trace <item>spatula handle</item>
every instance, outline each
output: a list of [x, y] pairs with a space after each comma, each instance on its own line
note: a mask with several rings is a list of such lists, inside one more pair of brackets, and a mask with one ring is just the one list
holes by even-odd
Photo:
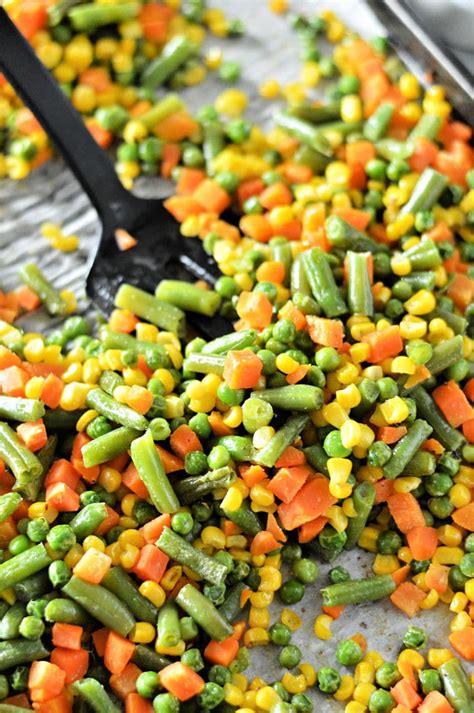
[[136, 200], [120, 183], [113, 166], [107, 155], [98, 145], [85, 125], [80, 115], [74, 108], [55, 80], [39, 60], [29, 44], [18, 30], [3, 8], [0, 8], [0, 67], [17, 92], [39, 121], [73, 172], [99, 214], [101, 220], [111, 227], [120, 225], [122, 216], [127, 214], [134, 207]]

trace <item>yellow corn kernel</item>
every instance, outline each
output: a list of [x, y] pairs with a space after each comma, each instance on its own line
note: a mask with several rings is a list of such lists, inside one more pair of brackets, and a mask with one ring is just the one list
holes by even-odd
[[[413, 214], [408, 213], [399, 217], [387, 225], [387, 236], [389, 240], [394, 241], [399, 239], [411, 229], [414, 224], [415, 219]], [[392, 258], [391, 263], [392, 271], [399, 276], [403, 276], [409, 274], [411, 271], [411, 264], [408, 258], [407, 258], [402, 255], [396, 255]]]
[[372, 663], [366, 661], [362, 661], [355, 667], [354, 676], [354, 682], [357, 686], [362, 683], [373, 683], [375, 679], [375, 669]]
[[112, 493], [117, 491], [120, 487], [122, 483], [122, 477], [119, 471], [115, 469], [106, 466], [101, 468], [99, 479], [99, 483], [107, 492]]
[[100, 537], [92, 535], [88, 535], [84, 540], [82, 544], [84, 551], [86, 551], [90, 549], [94, 549], [100, 552], [104, 553], [106, 547], [104, 541]]
[[241, 425], [243, 419], [242, 408], [239, 404], [231, 407], [223, 417], [223, 423], [227, 426], [231, 428], [235, 428]]
[[342, 507], [343, 511], [346, 516], [350, 518], [351, 517], [356, 517], [357, 515], [357, 511], [354, 505], [353, 499], [352, 498], [348, 498], [343, 502]]
[[[365, 343], [358, 343], [351, 346], [349, 350], [350, 355], [353, 362], [358, 364], [364, 361], [369, 357], [370, 353], [370, 346]], [[357, 339], [356, 335], [352, 334], [352, 329], [351, 334], [355, 340]], [[337, 393], [336, 396], [337, 399]]]
[[391, 363], [391, 369], [393, 373], [404, 374], [414, 374], [416, 370], [416, 366], [414, 362], [408, 357], [403, 356], [399, 356], [394, 358]]
[[121, 564], [120, 558], [122, 553], [122, 549], [117, 541], [105, 547], [105, 554], [110, 557], [113, 566], [118, 566]]
[[341, 384], [346, 385], [354, 384], [359, 376], [359, 368], [354, 364], [349, 362], [345, 364], [335, 372], [338, 380]]
[[80, 432], [84, 431], [92, 420], [93, 420], [98, 416], [98, 412], [93, 409], [89, 409], [79, 418], [76, 424], [76, 431]]
[[427, 325], [426, 321], [418, 317], [411, 315], [407, 315], [400, 321], [400, 334], [402, 338], [407, 340], [418, 339], [424, 337], [427, 331]]
[[455, 476], [454, 481], [456, 483], [462, 483], [470, 488], [474, 488], [474, 468], [465, 465], [461, 465], [458, 474]]
[[84, 553], [83, 547], [78, 544], [74, 544], [71, 548], [67, 554], [64, 558], [64, 561], [67, 565], [72, 570], [82, 557]]
[[186, 644], [184, 641], [180, 641], [177, 645], [173, 646], [164, 646], [159, 644], [157, 638], [155, 645], [155, 649], [157, 653], [167, 656], [177, 657], [181, 656], [184, 652], [186, 648]]
[[358, 541], [358, 544], [361, 548], [371, 552], [377, 552], [377, 541], [380, 534], [380, 530], [373, 526], [368, 526], [363, 529], [361, 536]]
[[137, 622], [129, 635], [129, 638], [132, 642], [140, 644], [147, 644], [153, 642], [156, 636], [156, 631], [155, 627], [151, 624], [147, 622]]
[[316, 681], [317, 677], [316, 671], [312, 665], [306, 662], [305, 662], [297, 666], [305, 678], [306, 683], [308, 687], [314, 685]]
[[302, 693], [306, 690], [307, 686], [306, 680], [304, 674], [293, 674], [288, 671], [282, 676], [281, 682], [286, 691], [292, 694]]
[[218, 528], [214, 526], [206, 526], [201, 532], [200, 536], [202, 541], [205, 545], [209, 545], [217, 549], [225, 549], [225, 535], [223, 531]]
[[474, 602], [474, 578], [472, 578], [466, 582], [464, 587], [466, 596], [467, 596], [470, 602]]
[[437, 548], [437, 549], [432, 559], [434, 563], [446, 565], [459, 565], [460, 562], [463, 556], [464, 552], [460, 547], [451, 547], [441, 546]]
[[258, 708], [264, 711], [268, 711], [281, 700], [278, 694], [275, 689], [270, 686], [264, 686], [257, 691], [255, 701]]
[[146, 580], [140, 585], [139, 590], [142, 595], [154, 604], [158, 608], [162, 607], [166, 599], [166, 594], [164, 590], [160, 585], [155, 582], [151, 580]]
[[334, 620], [332, 617], [326, 614], [322, 614], [317, 616], [315, 620], [313, 629], [315, 634], [319, 639], [324, 641], [332, 639], [332, 633], [330, 628]]
[[257, 608], [251, 606], [249, 613], [248, 623], [251, 628], [260, 627], [267, 629], [270, 624], [270, 616], [268, 608]]
[[416, 489], [421, 483], [421, 479], [416, 477], [401, 477], [396, 479], [394, 486], [395, 492], [399, 492], [406, 493]]
[[417, 670], [421, 670], [424, 666], [425, 662], [424, 657], [418, 652], [411, 649], [404, 649], [399, 655], [397, 661], [397, 665], [403, 677], [407, 671], [407, 666], [408, 668], [412, 667]]
[[396, 571], [400, 566], [398, 558], [394, 555], [387, 555], [377, 554], [374, 561], [373, 566], [373, 570], [376, 575], [383, 575], [390, 574]]
[[294, 359], [288, 355], [284, 353], [277, 355], [275, 363], [278, 369], [285, 374], [291, 374], [295, 372], [300, 366], [299, 362]]
[[58, 511], [52, 506], [45, 502], [37, 502], [31, 504], [28, 509], [28, 518], [33, 519], [40, 517], [45, 517], [49, 524], [54, 521], [58, 515]]
[[404, 303], [405, 308], [410, 315], [418, 316], [427, 314], [433, 311], [436, 305], [436, 298], [430, 291], [423, 289], [417, 292]]
[[259, 585], [258, 590], [262, 592], [273, 592], [277, 591], [281, 586], [282, 576], [279, 570], [275, 567], [265, 565], [260, 568], [259, 572], [261, 580]]
[[459, 613], [465, 610], [469, 602], [468, 598], [464, 592], [456, 592], [453, 597], [449, 606], [450, 610], [456, 613]]
[[376, 688], [372, 683], [366, 682], [361, 682], [355, 686], [353, 694], [354, 701], [366, 706], [368, 704], [370, 697]]
[[336, 458], [329, 458], [327, 464], [329, 475], [332, 482], [339, 484], [344, 484], [349, 477], [352, 467], [351, 459], [335, 457]]
[[383, 417], [388, 424], [393, 424], [403, 422], [409, 415], [409, 410], [405, 401], [400, 396], [396, 396], [380, 404], [380, 411]]
[[60, 407], [67, 411], [71, 411], [85, 408], [87, 394], [92, 387], [86, 384], [75, 382], [72, 383], [66, 384], [61, 395], [60, 402]]
[[353, 447], [358, 445], [360, 440], [362, 431], [359, 423], [353, 420], [348, 419], [342, 426], [340, 430], [341, 440], [344, 447], [353, 449]]
[[245, 110], [248, 104], [248, 97], [243, 91], [234, 88], [230, 88], [223, 91], [215, 100], [215, 106], [218, 112], [233, 117], [239, 117]]
[[44, 350], [44, 343], [42, 339], [38, 337], [33, 339], [26, 344], [24, 348], [24, 355], [26, 360], [30, 363], [38, 363], [43, 360]]
[[437, 669], [444, 663], [449, 660], [454, 656], [451, 650], [446, 648], [431, 648], [428, 652], [427, 657], [428, 663], [430, 667]]
[[236, 686], [230, 683], [226, 683], [224, 686], [224, 700], [230, 705], [240, 707], [244, 700], [244, 695], [243, 691]]
[[83, 371], [82, 364], [78, 363], [70, 363], [66, 370], [62, 375], [62, 380], [66, 383], [71, 383], [75, 381], [83, 381]]
[[225, 510], [231, 512], [239, 509], [243, 501], [243, 497], [239, 489], [235, 487], [231, 486], [228, 490], [224, 498], [221, 503], [221, 507]]
[[456, 509], [462, 508], [467, 505], [471, 502], [471, 492], [469, 488], [465, 485], [461, 483], [456, 483], [449, 491], [449, 499]]
[[439, 600], [439, 595], [437, 591], [432, 588], [428, 593], [424, 600], [421, 602], [420, 607], [422, 609], [432, 609], [438, 604]]
[[243, 692], [247, 691], [248, 684], [248, 680], [246, 676], [240, 673], [233, 673], [232, 678], [232, 684], [236, 686], [237, 688]]
[[244, 645], [250, 648], [257, 646], [267, 645], [270, 639], [268, 631], [266, 629], [259, 627], [254, 627], [247, 630], [244, 635]]
[[267, 99], [273, 99], [279, 96], [281, 89], [280, 83], [274, 79], [269, 79], [262, 83], [259, 87], [259, 93], [262, 98]]
[[282, 94], [288, 103], [293, 105], [295, 104], [299, 104], [305, 101], [306, 97], [306, 90], [303, 84], [297, 81], [295, 82], [291, 82], [285, 85], [282, 90]]
[[[361, 400], [361, 395], [359, 390], [356, 385], [357, 384], [352, 383], [347, 386], [343, 389], [338, 390], [335, 395], [337, 403], [346, 411], [348, 411], [352, 408], [358, 406]], [[353, 345], [356, 346], [364, 346], [362, 345]]]
[[328, 508], [325, 514], [328, 518], [330, 523], [334, 528], [338, 532], [343, 532], [347, 527], [348, 523], [348, 519], [344, 513], [342, 507], [335, 505]]
[[264, 486], [260, 484], [257, 484], [250, 489], [250, 497], [253, 502], [259, 505], [264, 506], [271, 506], [274, 502], [274, 494]]
[[472, 627], [472, 621], [469, 615], [465, 610], [461, 612], [457, 613], [450, 623], [450, 629], [452, 632], [459, 631]]
[[334, 698], [338, 701], [345, 701], [349, 699], [353, 694], [355, 687], [354, 680], [351, 675], [342, 675], [341, 678], [341, 683], [338, 689], [334, 695]]
[[122, 516], [119, 520], [119, 526], [124, 529], [130, 529], [138, 527], [138, 523], [133, 518], [133, 517]]
[[406, 72], [399, 78], [399, 87], [400, 91], [404, 97], [411, 100], [416, 99], [420, 96], [421, 90], [419, 83], [416, 77], [410, 73]]
[[45, 380], [43, 377], [31, 377], [26, 384], [25, 389], [25, 394], [26, 398], [35, 399], [39, 399], [41, 396], [41, 394]]
[[363, 704], [353, 700], [354, 701], [351, 701], [345, 706], [344, 713], [366, 713], [367, 709], [367, 707]]
[[121, 509], [125, 516], [131, 517], [133, 513], [133, 509], [138, 499], [135, 494], [130, 493], [124, 496], [121, 501]]
[[183, 573], [182, 566], [176, 565], [171, 567], [167, 570], [163, 576], [160, 581], [160, 585], [167, 593], [173, 590]]
[[250, 603], [253, 607], [260, 608], [268, 607], [272, 603], [274, 596], [273, 592], [253, 592], [250, 596]]
[[132, 545], [140, 549], [145, 546], [146, 542], [144, 537], [138, 530], [134, 529], [127, 529], [122, 532], [119, 536], [118, 541], [123, 548], [127, 545]]
[[365, 655], [363, 660], [367, 662], [372, 664], [376, 671], [384, 662], [384, 660], [380, 653], [376, 651], [368, 651]]
[[360, 97], [357, 95], [353, 94], [344, 96], [341, 101], [341, 119], [346, 123], [357, 122], [361, 120], [363, 115], [362, 110], [362, 105]]
[[127, 544], [122, 549], [120, 557], [120, 563], [124, 569], [129, 570], [133, 568], [137, 562], [140, 556], [140, 552], [139, 548], [131, 544]]
[[285, 607], [280, 614], [280, 621], [289, 628], [292, 632], [296, 630], [301, 627], [302, 623], [301, 619], [297, 613]]

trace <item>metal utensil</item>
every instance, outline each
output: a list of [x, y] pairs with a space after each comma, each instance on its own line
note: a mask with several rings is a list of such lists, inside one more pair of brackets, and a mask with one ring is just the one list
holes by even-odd
[[[53, 77], [37, 58], [32, 48], [17, 29], [3, 8], [0, 8], [0, 67], [17, 92], [39, 121], [74, 174], [96, 209], [102, 225], [101, 237], [95, 254], [91, 256], [86, 288], [96, 307], [105, 314], [110, 314], [114, 304], [114, 296], [119, 286], [125, 281], [152, 293], [160, 280], [167, 277], [191, 281], [201, 279], [212, 284], [220, 275], [214, 261], [204, 253], [200, 241], [182, 239], [178, 224], [165, 208], [161, 199], [142, 199], [127, 191], [120, 182], [108, 156], [97, 144], [80, 117]], [[210, 339], [228, 332], [233, 328], [228, 321], [220, 317], [209, 318], [189, 313], [189, 318], [194, 328]], [[120, 251], [115, 236], [116, 229], [124, 229], [137, 239], [137, 245], [132, 250]]]

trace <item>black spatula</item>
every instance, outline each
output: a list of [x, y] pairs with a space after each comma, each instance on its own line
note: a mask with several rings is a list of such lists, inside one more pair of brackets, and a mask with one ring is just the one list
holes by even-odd
[[[118, 287], [125, 281], [152, 293], [161, 279], [170, 278], [192, 281], [203, 279], [212, 284], [220, 274], [213, 260], [206, 255], [199, 241], [181, 238], [177, 223], [164, 207], [161, 199], [139, 199], [122, 186], [106, 153], [98, 146], [80, 117], [49, 72], [37, 58], [34, 52], [10, 19], [4, 9], [0, 8], [0, 67], [25, 103], [35, 115], [78, 180], [98, 213], [102, 226], [101, 238], [95, 255], [91, 259], [91, 266], [86, 285], [87, 292], [98, 309], [105, 314], [110, 314]], [[232, 324], [220, 317], [210, 318], [189, 314], [193, 327], [211, 340], [232, 330]], [[139, 241], [133, 249], [120, 252], [115, 237], [115, 230], [122, 228]]]

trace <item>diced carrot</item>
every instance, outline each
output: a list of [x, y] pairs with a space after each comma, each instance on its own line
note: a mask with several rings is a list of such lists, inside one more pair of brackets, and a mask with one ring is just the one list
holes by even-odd
[[21, 107], [15, 114], [15, 127], [19, 133], [29, 135], [42, 130], [42, 126], [41, 125], [34, 115], [31, 110], [26, 107]]
[[281, 285], [285, 278], [285, 267], [281, 261], [266, 260], [257, 268], [256, 275], [257, 282], [272, 282]]
[[92, 88], [98, 93], [102, 93], [109, 89], [111, 84], [110, 74], [104, 67], [94, 66], [93, 67], [89, 67], [81, 72], [79, 76], [79, 83]]
[[130, 458], [127, 452], [125, 452], [106, 462], [106, 466], [120, 472], [124, 471], [128, 464], [129, 464]]
[[267, 513], [267, 526], [266, 528], [268, 532], [270, 532], [278, 543], [282, 543], [286, 542], [287, 538], [285, 534], [279, 525], [273, 513]]
[[432, 562], [425, 574], [425, 584], [429, 589], [433, 589], [441, 595], [447, 591], [449, 584], [448, 578], [449, 574], [449, 568], [444, 565]]
[[267, 487], [276, 496], [285, 503], [290, 503], [298, 492], [303, 486], [310, 475], [314, 471], [306, 465], [299, 465], [301, 466], [287, 467], [280, 468], [270, 481]]
[[182, 195], [175, 195], [165, 200], [163, 204], [164, 206], [178, 222], [182, 222], [187, 218], [194, 215], [198, 215], [204, 212], [205, 210], [201, 204], [192, 196]]
[[461, 273], [466, 274], [469, 267], [468, 263], [462, 261], [459, 249], [455, 248], [451, 256], [447, 258], [443, 261], [443, 265], [448, 273]]
[[275, 465], [277, 468], [298, 466], [306, 463], [306, 458], [305, 454], [303, 450], [290, 445], [285, 450], [277, 461]]
[[250, 488], [257, 484], [263, 480], [268, 476], [262, 466], [258, 465], [243, 464], [239, 466], [239, 472], [246, 485]]
[[212, 411], [209, 415], [209, 424], [211, 427], [213, 435], [217, 437], [234, 434], [236, 432], [235, 429], [228, 426], [224, 423], [224, 417], [218, 410]]
[[19, 9], [15, 15], [15, 23], [17, 27], [26, 39], [30, 40], [41, 30], [47, 26], [47, 16], [46, 3], [36, 0], [27, 0], [19, 6]]
[[81, 649], [81, 641], [83, 633], [83, 627], [76, 625], [60, 622], [56, 622], [52, 628], [52, 642], [55, 647], [59, 647], [67, 649], [77, 650]]
[[172, 143], [181, 141], [189, 137], [197, 131], [198, 124], [186, 110], [179, 110], [161, 120], [153, 129], [153, 133], [161, 139]]
[[181, 149], [178, 143], [166, 143], [163, 147], [162, 152], [161, 175], [165, 178], [170, 178], [172, 171], [179, 163], [181, 155]]
[[0, 345], [0, 370], [4, 370], [10, 367], [15, 366], [20, 367], [22, 363], [20, 357], [2, 345]]
[[2, 703], [21, 708], [25, 708], [31, 710], [31, 705], [26, 694], [22, 693], [12, 696], [10, 696], [2, 701]]
[[263, 329], [269, 325], [272, 319], [273, 309], [271, 302], [262, 292], [257, 292], [241, 291], [236, 307], [237, 314], [252, 327], [259, 330]]
[[109, 326], [111, 330], [127, 334], [133, 333], [139, 320], [130, 310], [116, 309], [112, 311], [109, 320]]
[[387, 426], [381, 427], [379, 429], [377, 438], [385, 443], [389, 445], [395, 443], [403, 437], [407, 432], [407, 428], [404, 426], [400, 426], [396, 427], [392, 426]]
[[176, 185], [176, 193], [179, 195], [191, 195], [198, 186], [204, 179], [206, 174], [202, 169], [183, 167], [180, 170], [180, 174], [179, 179]]
[[425, 522], [421, 508], [415, 497], [410, 493], [400, 493], [396, 492], [388, 498], [387, 502], [389, 511], [395, 522], [399, 530], [404, 533], [408, 533], [413, 527], [421, 527], [425, 526]]
[[16, 431], [20, 439], [27, 447], [30, 451], [35, 452], [41, 449], [46, 445], [48, 437], [45, 426], [42, 419], [40, 419], [35, 422], [25, 422], [16, 427]]
[[307, 522], [302, 524], [298, 529], [298, 543], [303, 544], [310, 542], [322, 531], [329, 520], [324, 516], [319, 516]]
[[147, 544], [154, 544], [161, 534], [164, 528], [171, 526], [171, 516], [169, 513], [165, 513], [150, 521], [141, 527], [140, 531], [144, 538]]
[[259, 195], [261, 194], [265, 187], [265, 185], [261, 178], [251, 178], [241, 182], [237, 189], [236, 193], [237, 199], [241, 206], [248, 198]]
[[341, 615], [345, 608], [345, 606], [343, 605], [332, 606], [322, 605], [321, 609], [325, 613], [330, 616], [331, 616], [332, 619], [337, 620]]
[[281, 171], [286, 180], [291, 184], [307, 183], [313, 178], [313, 170], [308, 166], [291, 162], [287, 162], [281, 165], [278, 170]]
[[154, 709], [152, 703], [148, 700], [145, 699], [136, 692], [131, 692], [126, 695], [125, 701], [125, 713], [153, 713]]
[[464, 387], [464, 392], [469, 400], [473, 402], [474, 402], [474, 377], [473, 377], [468, 380]]
[[0, 523], [0, 547], [3, 549], [7, 548], [11, 539], [13, 539], [17, 534], [17, 530], [16, 525], [14, 519], [10, 516]]
[[[302, 222], [297, 217], [285, 223], [271, 226], [275, 232], [280, 236], [285, 237], [289, 240], [293, 241], [300, 240], [302, 229]], [[271, 215], [269, 218], [270, 225], [271, 223]]]
[[207, 212], [211, 212], [219, 215], [231, 204], [231, 199], [229, 195], [217, 182], [210, 178], [207, 178], [201, 182], [194, 192], [193, 197]]
[[65, 683], [68, 685], [82, 678], [86, 675], [89, 665], [89, 654], [85, 649], [73, 650], [69, 648], [62, 648], [58, 647], [53, 649], [50, 659], [52, 663], [58, 666], [66, 674]]
[[288, 300], [285, 304], [279, 311], [278, 315], [280, 319], [288, 319], [292, 321], [298, 331], [304, 330], [307, 326], [307, 322], [306, 317], [302, 311], [297, 308], [291, 300]]
[[162, 447], [157, 444], [154, 444], [160, 456], [164, 469], [167, 474], [178, 471], [184, 469], [184, 464], [183, 460], [176, 455], [171, 453]]
[[284, 503], [279, 506], [278, 511], [281, 523], [285, 530], [292, 530], [324, 514], [329, 507], [337, 502], [337, 499], [332, 496], [329, 491], [329, 484], [327, 479], [322, 477], [316, 477], [304, 485], [290, 503]]
[[146, 500], [150, 495], [146, 486], [143, 482], [134, 464], [130, 463], [127, 468], [122, 474], [122, 484], [128, 488], [139, 497]]
[[259, 196], [259, 201], [263, 208], [267, 210], [270, 210], [278, 206], [289, 205], [293, 202], [293, 194], [286, 184], [280, 181], [273, 183], [265, 188]]
[[403, 341], [400, 335], [400, 329], [398, 325], [393, 325], [381, 330], [372, 332], [363, 336], [361, 340], [369, 345], [370, 349], [370, 357], [366, 360], [370, 363], [378, 363], [389, 357], [393, 357], [400, 353], [403, 349]]
[[426, 597], [426, 593], [414, 584], [411, 582], [402, 582], [392, 594], [390, 598], [393, 604], [411, 618], [419, 611], [421, 604]]
[[[435, 226], [425, 233], [426, 236], [435, 242], [449, 242], [454, 244], [454, 236], [452, 231], [449, 227], [446, 222], [440, 221], [435, 224]], [[458, 257], [459, 255], [459, 249], [458, 251]]]
[[389, 690], [397, 703], [404, 706], [410, 710], [414, 710], [422, 702], [421, 698], [408, 680], [403, 678], [394, 686]]
[[119, 514], [112, 508], [106, 504], [107, 516], [102, 522], [96, 529], [94, 534], [99, 535], [105, 535], [110, 530], [118, 525], [120, 518]]
[[344, 335], [344, 329], [341, 320], [329, 319], [308, 315], [306, 318], [308, 325], [310, 337], [315, 344], [325, 346], [332, 347], [338, 349], [342, 346]]
[[434, 554], [436, 550], [438, 542], [437, 530], [435, 528], [424, 526], [415, 526], [408, 531], [407, 536], [408, 545], [415, 560], [430, 560]]
[[434, 690], [434, 691], [429, 692], [425, 699], [418, 707], [418, 713], [454, 713], [454, 710], [445, 696], [438, 691]]
[[70, 461], [63, 459], [59, 459], [53, 463], [47, 474], [45, 481], [45, 488], [55, 483], [60, 482], [67, 484], [72, 490], [75, 490], [80, 480], [80, 475], [74, 468]]
[[62, 691], [65, 685], [66, 673], [55, 664], [45, 661], [34, 661], [31, 665], [29, 672], [28, 683], [28, 687], [30, 690], [30, 698], [34, 701], [45, 702], [59, 695]]
[[[365, 167], [366, 164], [376, 156], [376, 150], [374, 144], [371, 142], [366, 140], [362, 140], [347, 144], [346, 149], [346, 162], [351, 167], [358, 165]], [[369, 221], [368, 220], [362, 228], [352, 223], [350, 224], [360, 230], [364, 230], [367, 226]], [[362, 211], [353, 211], [358, 213], [362, 213]], [[340, 216], [345, 220], [344, 216]]]
[[229, 351], [225, 357], [223, 377], [225, 382], [233, 389], [252, 388], [256, 386], [259, 380], [263, 367], [263, 363], [259, 357], [253, 352], [247, 349], [236, 351]]
[[187, 454], [194, 451], [202, 451], [203, 449], [202, 445], [198, 437], [192, 429], [187, 424], [181, 424], [172, 434], [170, 438], [170, 445], [174, 453], [178, 455], [180, 458], [184, 459]]
[[295, 371], [290, 374], [286, 375], [286, 380], [290, 385], [295, 384], [304, 379], [311, 367], [309, 365], [303, 364], [298, 367]]
[[274, 233], [271, 225], [266, 216], [257, 214], [255, 215], [246, 215], [241, 218], [239, 224], [240, 229], [244, 235], [249, 237], [259, 242], [266, 243], [272, 238]]
[[20, 306], [24, 311], [30, 312], [38, 308], [41, 304], [41, 300], [35, 292], [25, 285], [16, 290], [16, 295]]
[[160, 44], [166, 41], [167, 37], [169, 23], [174, 14], [174, 10], [167, 5], [155, 2], [151, 2], [143, 5], [140, 10], [138, 18], [145, 38], [151, 42]]
[[240, 232], [236, 226], [232, 225], [226, 221], [221, 219], [212, 220], [209, 227], [211, 231], [216, 233], [220, 237], [233, 243], [237, 244], [240, 240]]
[[408, 564], [404, 566], [399, 568], [390, 574], [394, 581], [396, 586], [398, 586], [404, 582], [407, 578], [410, 572], [410, 568]]
[[25, 392], [24, 393], [25, 386], [29, 379], [28, 373], [23, 369], [17, 366], [10, 366], [0, 371], [0, 392], [7, 396], [18, 397], [23, 397]]
[[169, 557], [162, 552], [159, 548], [151, 544], [146, 544], [140, 551], [139, 559], [132, 570], [139, 579], [146, 580], [151, 580], [159, 584], [169, 562]]
[[194, 671], [189, 667], [180, 662], [175, 662], [162, 669], [159, 673], [160, 684], [168, 691], [174, 695], [181, 701], [185, 701], [199, 694], [203, 689], [205, 684], [203, 679]]
[[85, 552], [73, 569], [75, 575], [85, 581], [94, 584], [99, 584], [102, 580], [109, 570], [112, 563], [111, 557], [104, 553], [94, 548], [90, 548]]
[[456, 524], [465, 529], [471, 532], [474, 532], [474, 501], [454, 511], [452, 515], [452, 518]]
[[94, 646], [98, 655], [103, 658], [105, 650], [105, 647], [108, 636], [110, 630], [104, 627], [94, 631], [92, 634], [92, 638]]
[[414, 147], [411, 155], [408, 161], [412, 171], [420, 173], [426, 168], [435, 162], [438, 152], [438, 148], [435, 143], [426, 138], [421, 136], [417, 136], [414, 141]]
[[106, 641], [104, 655], [104, 666], [113, 674], [121, 674], [132, 657], [136, 647], [134, 643], [114, 631], [110, 631]]
[[452, 142], [457, 140], [465, 142], [469, 142], [472, 136], [472, 128], [463, 122], [446, 120], [438, 133], [438, 139], [445, 145], [450, 145]]
[[455, 184], [466, 185], [466, 173], [472, 168], [472, 151], [468, 144], [462, 141], [454, 140], [449, 144], [449, 150], [439, 151], [434, 162], [434, 168], [446, 175], [450, 180], [450, 182]]
[[[73, 709], [73, 698], [69, 691], [64, 691], [59, 695], [42, 703], [38, 702], [34, 702], [34, 710], [38, 713], [72, 713]], [[4, 704], [6, 701], [2, 701]]]
[[63, 483], [58, 482], [51, 485], [46, 488], [46, 502], [54, 507], [59, 512], [74, 512], [78, 510], [80, 506], [79, 495], [67, 485]]
[[449, 636], [449, 641], [451, 645], [461, 657], [468, 661], [474, 661], [474, 626], [457, 631], [453, 631]]
[[469, 443], [474, 443], [474, 418], [464, 422], [462, 426], [463, 435]]
[[136, 681], [142, 672], [138, 666], [131, 662], [129, 662], [121, 673], [111, 675], [109, 681], [110, 687], [115, 694], [122, 700], [126, 700], [127, 696], [136, 691]]
[[90, 133], [96, 142], [101, 148], [106, 149], [111, 145], [113, 138], [112, 132], [104, 128], [97, 122], [95, 118], [91, 117], [86, 119], [85, 123]]
[[262, 530], [253, 537], [250, 549], [251, 554], [254, 555], [266, 554], [280, 548], [280, 543], [275, 538], [273, 534], [266, 530]]
[[223, 519], [225, 520], [221, 520], [221, 528], [224, 533], [226, 537], [241, 534], [242, 530], [238, 525], [227, 519]]
[[443, 445], [435, 438], [429, 438], [422, 444], [421, 449], [427, 451], [431, 452], [438, 456], [443, 454], [445, 450]]
[[474, 416], [474, 412], [473, 408], [469, 403], [464, 393], [459, 386], [453, 379], [437, 387], [432, 393], [433, 398], [438, 407], [442, 412], [448, 422], [453, 428], [457, 428], [462, 425], [465, 421], [471, 420]]
[[132, 385], [129, 389], [126, 400], [126, 404], [139, 413], [145, 415], [151, 407], [153, 403], [153, 394], [147, 389], [142, 386], [136, 385]]
[[239, 650], [239, 641], [233, 636], [230, 637], [221, 642], [211, 640], [204, 650], [204, 658], [211, 663], [214, 664], [228, 667], [235, 658]]
[[64, 388], [64, 382], [57, 376], [51, 373], [46, 378], [41, 391], [41, 398], [45, 405], [53, 409], [57, 408], [59, 405], [62, 392]]
[[120, 251], [124, 252], [131, 249], [137, 245], [138, 241], [129, 232], [122, 228], [116, 229], [114, 234], [115, 240]]
[[[334, 208], [330, 211], [332, 215], [337, 215], [353, 227], [360, 231], [364, 231], [370, 223], [370, 216], [368, 212], [362, 210], [351, 208]], [[355, 145], [349, 143], [348, 147]]]

